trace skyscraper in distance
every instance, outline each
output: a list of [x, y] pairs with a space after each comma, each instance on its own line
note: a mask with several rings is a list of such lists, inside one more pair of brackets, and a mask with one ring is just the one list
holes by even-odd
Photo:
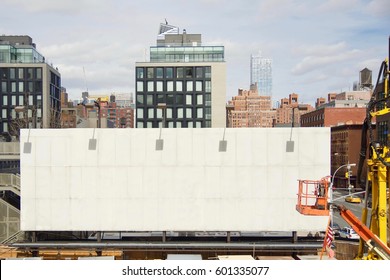
[[259, 95], [266, 96], [272, 96], [272, 59], [262, 57], [260, 50], [257, 55], [251, 55], [250, 68], [250, 72], [251, 78], [250, 76], [251, 85], [257, 84], [258, 91]]

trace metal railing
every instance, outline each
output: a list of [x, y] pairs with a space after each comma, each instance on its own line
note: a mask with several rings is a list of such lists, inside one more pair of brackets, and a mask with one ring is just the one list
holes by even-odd
[[0, 191], [4, 191], [6, 190], [11, 191], [20, 196], [20, 177], [19, 175], [3, 173], [0, 173]]

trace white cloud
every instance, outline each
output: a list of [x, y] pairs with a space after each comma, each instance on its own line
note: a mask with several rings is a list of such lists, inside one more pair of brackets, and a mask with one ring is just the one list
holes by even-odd
[[33, 0], [35, 1], [27, 0], [3, 0], [5, 4], [11, 5], [19, 9], [23, 9], [29, 12], [36, 13], [42, 13], [46, 12], [55, 13], [63, 13], [67, 14], [82, 13], [97, 9], [101, 9], [108, 6], [105, 1], [83, 0], [68, 0], [64, 1], [42, 0]]
[[348, 50], [343, 42], [332, 46], [315, 46], [306, 48], [305, 51], [308, 55], [306, 56], [298, 63], [292, 68], [291, 73], [295, 75], [302, 75], [315, 70], [323, 69], [327, 66], [335, 66], [339, 63], [347, 61], [352, 61], [357, 58], [361, 51], [354, 49]]
[[329, 0], [325, 1], [321, 1], [323, 2], [318, 8], [318, 12], [328, 13], [330, 14], [336, 12], [340, 12], [342, 13], [349, 10], [353, 10], [362, 6], [364, 4], [359, 0], [341, 0], [343, 1], [337, 0]]
[[[372, 0], [367, 6], [367, 11], [373, 16], [385, 17], [389, 18], [390, 3], [388, 0]], [[387, 22], [389, 23], [389, 19]]]

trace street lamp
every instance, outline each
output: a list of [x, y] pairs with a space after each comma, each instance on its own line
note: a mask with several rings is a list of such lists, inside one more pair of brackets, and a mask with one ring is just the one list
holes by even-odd
[[[340, 169], [346, 167], [347, 167], [348, 173], [352, 167], [357, 165], [354, 163], [348, 163], [343, 165], [342, 165], [336, 169], [334, 173], [333, 174], [330, 185], [330, 193], [329, 197], [330, 199], [330, 203], [334, 202], [333, 201], [333, 188], [334, 180], [335, 176]], [[333, 226], [333, 211], [332, 207], [330, 207], [331, 225], [332, 228]]]

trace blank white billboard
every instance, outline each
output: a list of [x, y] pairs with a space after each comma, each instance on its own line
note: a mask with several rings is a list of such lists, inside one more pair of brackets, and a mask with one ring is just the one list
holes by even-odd
[[[299, 214], [296, 210], [298, 179], [318, 180], [330, 173], [330, 128], [270, 128], [210, 129], [155, 129], [47, 129], [21, 130], [21, 229], [27, 231], [262, 231], [302, 231], [325, 230], [328, 217], [310, 217]], [[294, 140], [294, 151], [286, 152], [286, 142]], [[227, 141], [226, 152], [219, 151], [219, 144], [222, 139]], [[160, 136], [163, 141], [163, 150], [156, 150], [156, 141]], [[90, 149], [89, 139], [96, 139], [96, 150]], [[31, 151], [23, 152], [24, 142], [31, 143]]]

